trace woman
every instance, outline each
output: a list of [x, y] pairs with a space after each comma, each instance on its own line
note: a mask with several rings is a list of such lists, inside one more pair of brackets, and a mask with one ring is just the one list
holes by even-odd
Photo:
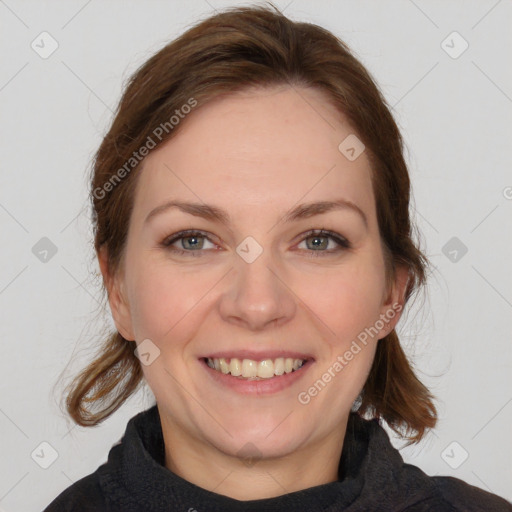
[[252, 7], [227, 10], [199, 23], [148, 60], [134, 75], [123, 96], [115, 118], [96, 155], [91, 182], [96, 250], [116, 330], [96, 358], [75, 380], [67, 397], [68, 412], [78, 425], [93, 426], [108, 418], [146, 380], [156, 399], [156, 405], [131, 419], [122, 440], [111, 449], [107, 463], [63, 492], [46, 510], [185, 511], [269, 510], [344, 511], [512, 510], [508, 501], [451, 477], [431, 477], [403, 461], [380, 424], [380, 419], [413, 444], [437, 423], [433, 396], [417, 378], [400, 346], [395, 327], [407, 302], [425, 281], [428, 262], [412, 240], [408, 209], [410, 186], [400, 134], [383, 98], [366, 70], [332, 34], [314, 25], [290, 21], [276, 10]]

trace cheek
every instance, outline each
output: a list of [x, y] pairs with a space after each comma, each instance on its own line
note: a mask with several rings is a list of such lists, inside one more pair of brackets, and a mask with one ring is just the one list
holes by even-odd
[[377, 263], [372, 264], [366, 263], [362, 259], [352, 264], [348, 264], [338, 269], [331, 269], [323, 275], [316, 275], [314, 279], [301, 277], [302, 285], [302, 291], [297, 295], [308, 298], [304, 301], [313, 312], [327, 325], [332, 335], [330, 344], [341, 348], [353, 339], [362, 331], [374, 323], [379, 317], [381, 304], [385, 283], [383, 267]]
[[164, 352], [182, 351], [199, 329], [212, 305], [223, 273], [216, 271], [198, 271], [198, 269], [181, 267], [175, 264], [159, 260], [136, 262], [134, 257], [130, 285], [130, 309], [133, 329], [137, 340], [150, 339]]
[[172, 332], [171, 336], [176, 339], [181, 339], [175, 333], [188, 322], [181, 322], [194, 308], [199, 302], [207, 287], [204, 276], [201, 280], [189, 273], [179, 271], [171, 266], [155, 262], [156, 263], [133, 266], [139, 270], [131, 273], [132, 279], [130, 289], [130, 308], [134, 331], [137, 339], [149, 338], [158, 345]]
[[[189, 338], [200, 317], [193, 320], [209, 302], [207, 295], [209, 290], [213, 292], [222, 274], [216, 271], [200, 272], [193, 268], [178, 267], [162, 260], [145, 261], [141, 255], [134, 255], [129, 263], [130, 273], [129, 291], [132, 325], [137, 340], [149, 338], [158, 345], [170, 337], [177, 341]], [[331, 345], [341, 348], [378, 318], [384, 286], [384, 264], [375, 257], [375, 252], [369, 249], [351, 257], [344, 266], [326, 268], [319, 272], [302, 272], [290, 277], [290, 286], [313, 314], [322, 321], [334, 337], [329, 336]]]

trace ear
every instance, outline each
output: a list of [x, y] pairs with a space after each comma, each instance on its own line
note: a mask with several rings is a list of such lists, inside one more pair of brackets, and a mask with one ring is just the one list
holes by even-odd
[[113, 319], [117, 329], [123, 338], [127, 340], [136, 340], [133, 331], [129, 303], [124, 292], [123, 281], [121, 273], [114, 276], [109, 273], [108, 264], [108, 251], [103, 245], [98, 252], [98, 259], [104, 285], [107, 291], [108, 299]]
[[[389, 290], [387, 290], [387, 297], [385, 296], [381, 307], [379, 320], [376, 322], [376, 326], [380, 331], [377, 336], [377, 339], [382, 339], [394, 329], [400, 318], [405, 304], [405, 294], [409, 278], [409, 272], [406, 266], [401, 265], [396, 267], [395, 278]], [[384, 325], [380, 329], [382, 322]]]

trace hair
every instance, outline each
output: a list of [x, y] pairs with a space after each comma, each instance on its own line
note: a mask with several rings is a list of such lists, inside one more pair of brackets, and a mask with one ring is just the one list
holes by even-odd
[[[195, 101], [201, 105], [220, 97], [253, 87], [289, 86], [314, 88], [322, 92], [337, 111], [346, 117], [364, 144], [371, 163], [372, 183], [388, 284], [393, 282], [398, 266], [407, 267], [408, 277], [403, 302], [425, 284], [429, 262], [412, 239], [412, 226], [409, 214], [410, 184], [402, 137], [383, 96], [369, 73], [343, 42], [326, 29], [310, 23], [290, 21], [273, 4], [269, 6], [236, 7], [224, 10], [200, 22], [158, 51], [133, 74], [125, 88], [111, 125], [93, 159], [90, 180], [90, 199], [92, 203], [95, 251], [106, 248], [108, 275], [115, 275], [122, 265], [138, 176], [143, 159], [134, 162], [134, 155], [151, 140], [157, 148], [180, 130], [180, 123], [170, 126], [171, 117]], [[437, 414], [432, 394], [417, 378], [394, 329], [379, 341], [372, 366], [359, 398], [358, 415], [382, 419], [401, 437], [409, 439], [409, 444], [419, 442], [427, 429], [436, 426]], [[82, 426], [96, 426], [118, 409], [137, 389], [143, 380], [141, 364], [135, 354], [136, 342], [124, 339], [116, 330], [103, 341], [96, 358], [76, 376], [65, 392], [67, 412], [76, 423]], [[159, 137], [154, 136], [156, 127], [163, 127]]]

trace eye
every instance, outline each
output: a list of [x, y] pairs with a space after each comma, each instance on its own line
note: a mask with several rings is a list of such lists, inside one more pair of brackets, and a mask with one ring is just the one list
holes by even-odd
[[[161, 246], [177, 254], [190, 255], [196, 257], [201, 255], [202, 249], [205, 249], [204, 244], [206, 242], [212, 244], [214, 249], [217, 247], [214, 243], [210, 241], [206, 233], [196, 230], [186, 230], [172, 235], [164, 240], [161, 244]], [[176, 247], [173, 245], [179, 242], [181, 247]]]
[[[197, 257], [203, 256], [203, 250], [209, 248], [204, 246], [205, 242], [212, 245], [211, 249], [217, 250], [218, 246], [210, 240], [207, 233], [197, 230], [186, 230], [171, 235], [164, 240], [160, 245], [164, 248], [171, 251], [176, 254]], [[352, 248], [351, 244], [345, 237], [333, 232], [322, 229], [320, 230], [311, 230], [307, 232], [300, 243], [306, 243], [306, 251], [310, 253], [308, 257], [327, 256]], [[329, 249], [329, 242], [335, 242], [333, 243]], [[310, 239], [311, 243], [307, 244]]]
[[[311, 252], [310, 257], [327, 256], [352, 248], [350, 242], [342, 236], [333, 232], [321, 229], [322, 230], [312, 230], [306, 233], [307, 236], [300, 242], [302, 243], [306, 242], [307, 250]], [[328, 249], [329, 241], [334, 241], [334, 246]], [[308, 240], [311, 240], [311, 244], [307, 244]]]

